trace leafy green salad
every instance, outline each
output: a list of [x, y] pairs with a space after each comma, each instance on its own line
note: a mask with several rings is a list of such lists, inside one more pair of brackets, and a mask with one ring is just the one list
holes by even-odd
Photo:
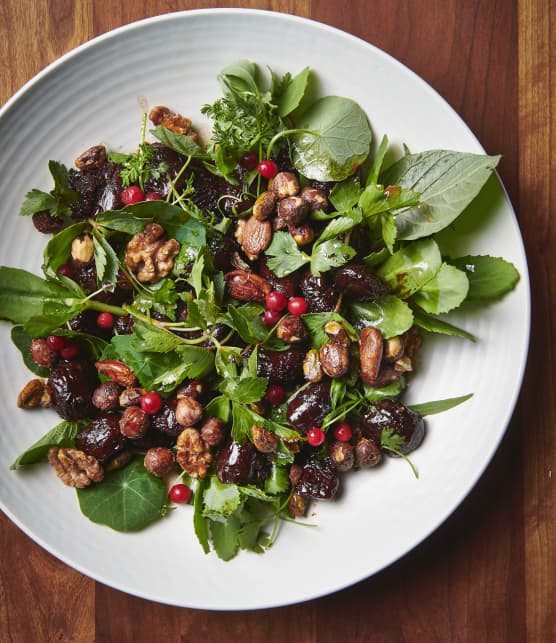
[[48, 163], [54, 186], [49, 192], [33, 188], [26, 196], [20, 209], [46, 237], [41, 277], [15, 267], [0, 267], [0, 317], [13, 323], [11, 338], [35, 377], [24, 386], [16, 403], [22, 409], [53, 408], [62, 420], [21, 454], [11, 466], [20, 472], [47, 462], [65, 485], [75, 488], [82, 513], [92, 521], [123, 532], [138, 531], [159, 520], [171, 520], [174, 511], [190, 511], [194, 531], [203, 549], [229, 561], [242, 549], [261, 553], [275, 541], [282, 521], [300, 522], [314, 501], [333, 499], [347, 474], [369, 485], [374, 469], [405, 460], [416, 478], [419, 473], [408, 455], [426, 439], [426, 416], [448, 410], [472, 397], [470, 390], [455, 398], [404, 405], [403, 396], [413, 371], [432, 368], [420, 362], [419, 346], [435, 334], [450, 335], [460, 342], [477, 340], [469, 331], [456, 325], [445, 315], [469, 302], [492, 303], [513, 289], [520, 278], [515, 266], [502, 258], [485, 255], [445, 256], [436, 234], [449, 227], [477, 196], [497, 166], [500, 157], [441, 150], [396, 153], [386, 137], [375, 143], [367, 115], [353, 99], [337, 96], [315, 97], [315, 74], [307, 67], [294, 76], [266, 71], [242, 59], [218, 74], [223, 96], [200, 110], [212, 123], [211, 139], [201, 142], [191, 120], [167, 107], [157, 106], [144, 116], [137, 150], [123, 154], [98, 143], [81, 154], [72, 169], [55, 160]]

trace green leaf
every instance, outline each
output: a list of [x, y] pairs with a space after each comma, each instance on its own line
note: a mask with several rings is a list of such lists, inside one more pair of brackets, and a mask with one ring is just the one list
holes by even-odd
[[232, 428], [231, 433], [233, 440], [241, 444], [245, 443], [249, 439], [251, 426], [257, 423], [253, 421], [253, 413], [247, 408], [237, 402], [232, 402]]
[[358, 216], [355, 212], [350, 216], [341, 216], [334, 219], [327, 225], [318, 238], [318, 243], [334, 239], [339, 236], [344, 234], [361, 222], [361, 216]]
[[242, 379], [234, 378], [225, 379], [219, 386], [220, 391], [230, 399], [235, 402], [242, 404], [249, 404], [259, 401], [265, 393], [267, 385], [267, 379], [262, 377], [246, 377]]
[[335, 184], [330, 193], [329, 198], [330, 203], [340, 212], [344, 212], [349, 210], [355, 206], [358, 202], [362, 191], [359, 177], [355, 176], [351, 176]]
[[397, 185], [421, 193], [421, 203], [417, 206], [409, 208], [396, 217], [399, 239], [410, 240], [428, 236], [445, 228], [457, 217], [478, 194], [500, 160], [500, 156], [487, 156], [443, 150], [434, 150], [416, 154], [407, 154], [381, 175], [380, 180], [384, 185]]
[[410, 405], [409, 408], [423, 417], [429, 415], [440, 413], [453, 408], [465, 402], [473, 397], [473, 393], [465, 395], [426, 403], [416, 404]]
[[194, 141], [188, 136], [175, 133], [163, 126], [158, 126], [149, 131], [167, 147], [187, 157], [197, 158], [206, 160], [211, 157]]
[[414, 321], [417, 326], [427, 331], [435, 333], [461, 337], [468, 339], [474, 342], [476, 339], [474, 335], [447, 322], [418, 311], [414, 311]]
[[230, 417], [230, 400], [226, 396], [222, 395], [216, 397], [209, 401], [205, 408], [205, 415], [209, 417], [216, 417], [227, 423]]
[[239, 549], [239, 532], [241, 525], [239, 518], [235, 515], [231, 515], [225, 522], [210, 520], [209, 522], [212, 541], [215, 551], [219, 558], [225, 561], [231, 560], [237, 553]]
[[94, 230], [93, 237], [94, 253], [95, 265], [97, 273], [97, 280], [99, 284], [116, 284], [118, 280], [118, 275], [120, 267], [120, 263], [115, 251], [105, 238], [105, 237]]
[[29, 349], [33, 336], [26, 332], [22, 325], [16, 325], [12, 327], [11, 334], [11, 340], [21, 353], [24, 362], [29, 370], [40, 377], [48, 377], [50, 372], [48, 368], [42, 367], [36, 364], [32, 357]]
[[20, 216], [28, 216], [41, 211], [50, 211], [56, 208], [56, 199], [50, 194], [37, 189], [33, 189], [26, 194], [19, 212]]
[[388, 138], [385, 134], [382, 139], [374, 159], [367, 178], [366, 184], [367, 186], [377, 184], [379, 175], [382, 167], [383, 163], [388, 147]]
[[10, 468], [14, 470], [27, 465], [34, 464], [38, 462], [46, 461], [49, 449], [54, 446], [65, 447], [73, 447], [75, 438], [82, 428], [86, 425], [87, 421], [76, 421], [78, 422], [63, 421], [57, 425], [21, 454], [12, 464]]
[[163, 481], [147, 472], [143, 465], [142, 458], [138, 458], [122, 469], [107, 473], [101, 484], [96, 484], [84, 489], [77, 489], [78, 499], [82, 513], [93, 522], [106, 525], [118, 531], [127, 532], [132, 532], [140, 530], [161, 517], [166, 499], [166, 488]]
[[211, 476], [208, 488], [205, 490], [203, 500], [203, 516], [211, 518], [217, 517], [226, 518], [232, 514], [238, 508], [241, 503], [241, 496], [237, 485], [221, 483], [216, 476]]
[[405, 382], [403, 377], [400, 377], [399, 379], [389, 384], [382, 387], [372, 387], [367, 385], [363, 385], [363, 391], [365, 400], [373, 404], [379, 402], [380, 400], [397, 398], [402, 392], [405, 387]]
[[269, 269], [279, 278], [286, 276], [290, 274], [311, 260], [310, 257], [300, 250], [289, 232], [279, 231], [273, 234], [272, 241], [269, 247], [266, 249], [265, 254], [271, 257], [267, 262]]
[[202, 514], [204, 492], [208, 484], [207, 479], [197, 479], [194, 496], [194, 508], [193, 521], [194, 531], [205, 554], [210, 553], [209, 534], [208, 521]]
[[311, 347], [316, 349], [320, 349], [322, 345], [330, 341], [324, 330], [325, 324], [329, 321], [337, 321], [343, 325], [348, 335], [352, 341], [358, 341], [358, 336], [357, 332], [353, 327], [350, 322], [338, 313], [332, 312], [327, 312], [323, 313], [307, 313], [302, 316], [304, 324], [309, 332]]
[[365, 114], [359, 105], [351, 99], [335, 96], [327, 96], [316, 101], [303, 115], [298, 124], [299, 129], [310, 130], [292, 137], [291, 154], [294, 165], [300, 173], [310, 179], [321, 181], [340, 181], [353, 174], [368, 156], [372, 137], [371, 130]]
[[514, 289], [520, 278], [519, 273], [513, 264], [499, 257], [485, 256], [467, 256], [447, 260], [448, 262], [458, 268], [466, 274], [469, 281], [469, 291], [466, 299], [486, 300], [497, 299]]
[[406, 302], [393, 295], [383, 295], [372, 301], [351, 301], [348, 305], [350, 319], [357, 328], [362, 328], [371, 325], [379, 329], [386, 340], [387, 339], [399, 335], [407, 331], [413, 324], [413, 312]]
[[71, 246], [74, 239], [86, 230], [88, 226], [88, 222], [79, 222], [65, 228], [51, 237], [44, 250], [43, 255], [43, 269], [45, 273], [50, 276], [55, 276], [59, 267], [67, 262], [71, 255]]
[[266, 480], [264, 490], [269, 494], [278, 494], [286, 492], [290, 487], [291, 485], [286, 467], [280, 466], [273, 462], [271, 468], [270, 474]]
[[307, 88], [308, 83], [311, 72], [309, 67], [305, 67], [302, 71], [293, 78], [287, 85], [285, 89], [280, 95], [278, 103], [278, 112], [280, 117], [284, 118], [290, 114], [299, 106]]
[[458, 307], [465, 299], [467, 295], [469, 287], [469, 283], [465, 273], [451, 265], [443, 263], [438, 271], [433, 278], [423, 285], [419, 291], [412, 296], [412, 302], [419, 306], [428, 313], [435, 314], [440, 314], [448, 312], [453, 309]]
[[[315, 244], [311, 257], [311, 273], [317, 277], [322, 273], [345, 264], [356, 255], [355, 249], [338, 239], [334, 239]], [[269, 262], [268, 266], [272, 269]]]
[[70, 204], [77, 200], [79, 196], [76, 192], [69, 187], [68, 178], [68, 172], [65, 166], [55, 161], [50, 160], [48, 165], [52, 177], [54, 181], [54, 189], [49, 193], [35, 189], [31, 190], [26, 195], [19, 214], [23, 216], [31, 215], [37, 212], [44, 211], [48, 211], [51, 216], [59, 218], [65, 217], [71, 215]]

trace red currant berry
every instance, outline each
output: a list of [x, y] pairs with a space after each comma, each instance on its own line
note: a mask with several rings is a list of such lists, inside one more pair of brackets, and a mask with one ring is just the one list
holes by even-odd
[[162, 405], [162, 397], [157, 393], [152, 391], [144, 394], [141, 398], [140, 404], [143, 411], [148, 414], [155, 414], [161, 409]]
[[124, 205], [129, 205], [143, 201], [145, 197], [143, 192], [140, 187], [136, 186], [130, 186], [122, 191], [121, 196], [121, 200]]
[[155, 192], [150, 192], [145, 195], [145, 199], [146, 201], [150, 201], [161, 200], [162, 198], [163, 197], [159, 194]]
[[334, 429], [334, 436], [338, 441], [343, 442], [349, 442], [352, 437], [353, 433], [351, 426], [345, 422], [340, 422]]
[[307, 441], [310, 446], [317, 447], [323, 444], [325, 440], [325, 432], [321, 428], [317, 427], [312, 427], [307, 433]]
[[59, 351], [66, 346], [66, 339], [64, 336], [48, 335], [46, 339], [48, 346], [54, 350]]
[[282, 403], [285, 399], [285, 391], [283, 387], [278, 385], [269, 385], [266, 392], [266, 400], [273, 405], [278, 405]]
[[240, 164], [244, 169], [248, 170], [252, 170], [258, 167], [258, 155], [254, 152], [248, 152], [241, 158]]
[[67, 263], [60, 266], [57, 271], [59, 275], [61, 275], [69, 278], [73, 278], [73, 270], [70, 264]]
[[266, 326], [271, 327], [275, 325], [279, 321], [281, 317], [281, 313], [279, 311], [265, 310], [262, 317], [263, 322]]
[[284, 294], [276, 291], [272, 291], [266, 295], [265, 300], [267, 310], [280, 312], [286, 308], [288, 301]]
[[264, 178], [269, 179], [274, 178], [278, 172], [278, 168], [276, 163], [271, 160], [264, 160], [258, 163], [258, 171], [260, 175]]
[[302, 315], [306, 313], [308, 309], [308, 305], [305, 299], [301, 297], [291, 297], [288, 302], [288, 311], [293, 315]]
[[96, 323], [99, 328], [105, 329], [109, 329], [113, 327], [115, 321], [114, 317], [111, 313], [107, 312], [101, 312], [97, 317]]
[[192, 493], [191, 489], [184, 484], [176, 484], [171, 487], [168, 495], [171, 501], [177, 504], [182, 504], [186, 503], [190, 500]]
[[79, 354], [79, 348], [76, 342], [70, 340], [66, 340], [65, 346], [60, 350], [60, 356], [64, 359], [71, 360], [76, 358]]

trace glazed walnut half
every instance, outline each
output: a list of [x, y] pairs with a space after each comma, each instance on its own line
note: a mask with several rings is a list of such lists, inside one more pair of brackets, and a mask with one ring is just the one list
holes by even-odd
[[97, 459], [92, 456], [86, 455], [83, 451], [71, 448], [67, 448], [51, 447], [48, 453], [48, 461], [54, 467], [56, 474], [65, 485], [78, 488], [84, 488], [88, 486], [93, 482], [102, 482], [104, 475], [104, 471]]
[[169, 274], [173, 267], [175, 258], [179, 252], [181, 246], [176, 239], [166, 239], [164, 229], [158, 223], [149, 223], [143, 231], [133, 236], [127, 246], [125, 256], [125, 262], [128, 268], [136, 274], [138, 280], [145, 283], [151, 283], [156, 282]]
[[176, 442], [177, 450], [176, 461], [192, 478], [205, 478], [212, 460], [212, 455], [208, 446], [202, 438], [199, 431], [194, 428], [190, 427], [183, 430], [178, 437]]

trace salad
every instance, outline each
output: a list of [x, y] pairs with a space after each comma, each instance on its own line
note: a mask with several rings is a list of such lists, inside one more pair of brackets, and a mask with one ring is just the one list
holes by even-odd
[[296, 75], [263, 74], [256, 64], [241, 59], [219, 73], [223, 96], [201, 110], [212, 123], [211, 139], [202, 143], [189, 119], [163, 105], [144, 115], [137, 149], [125, 155], [97, 144], [80, 154], [71, 170], [58, 161], [48, 162], [54, 185], [50, 192], [34, 189], [26, 195], [19, 214], [31, 217], [38, 231], [47, 235], [41, 277], [14, 267], [0, 267], [0, 316], [14, 324], [11, 337], [34, 376], [22, 390], [17, 403], [21, 409], [54, 408], [62, 420], [14, 460], [13, 470], [48, 462], [63, 483], [76, 489], [81, 512], [91, 520], [121, 531], [137, 531], [160, 519], [170, 520], [174, 505], [191, 504], [193, 527], [203, 549], [229, 561], [241, 548], [260, 553], [274, 542], [281, 522], [307, 516], [312, 501], [334, 498], [344, 475], [368, 476], [375, 466], [392, 466], [388, 456], [406, 461], [416, 478], [419, 474], [409, 457], [426, 436], [425, 417], [465, 402], [472, 394], [408, 406], [402, 399], [413, 370], [429, 366], [419, 363], [419, 347], [435, 332], [472, 342], [475, 338], [443, 316], [469, 301], [490, 302], [513, 290], [520, 277], [514, 265], [497, 256], [444, 257], [435, 235], [454, 221], [480, 192], [500, 158], [442, 150], [406, 153], [395, 161], [386, 136], [374, 147], [371, 126], [362, 108], [350, 98], [326, 96], [312, 100], [313, 73], [307, 67]]

